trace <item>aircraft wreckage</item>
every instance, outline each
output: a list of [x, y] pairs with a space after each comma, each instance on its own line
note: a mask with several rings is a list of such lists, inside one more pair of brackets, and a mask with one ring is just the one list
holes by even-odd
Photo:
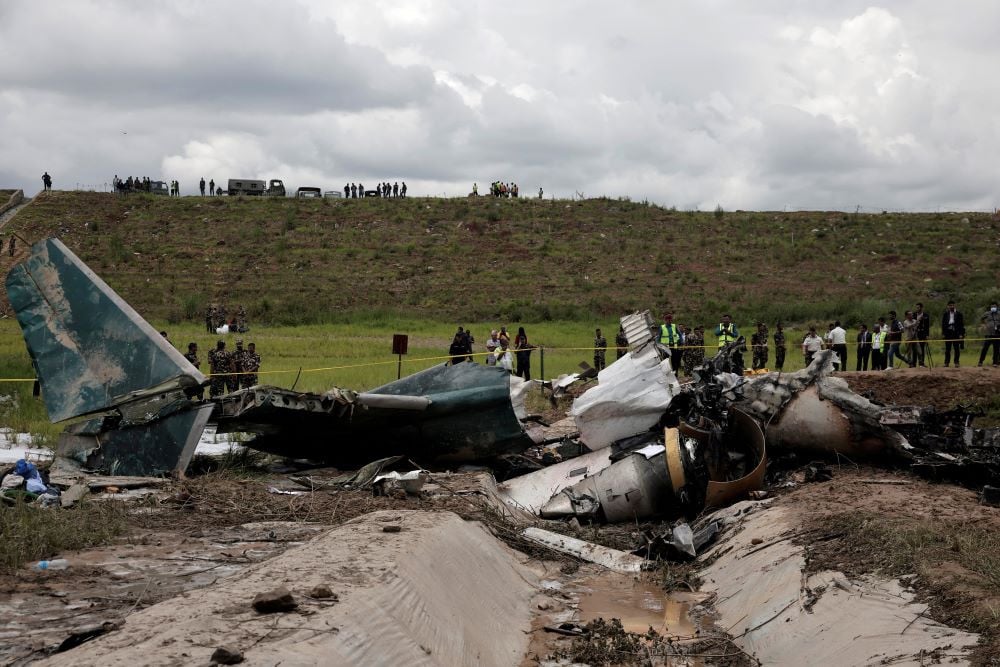
[[[5, 282], [53, 423], [74, 420], [58, 439], [57, 464], [78, 471], [117, 475], [183, 474], [206, 425], [214, 424], [219, 432], [244, 432], [256, 435], [244, 445], [274, 454], [347, 466], [399, 454], [429, 464], [483, 461], [550, 443], [527, 427], [524, 394], [532, 385], [498, 368], [469, 363], [436, 366], [364, 393], [334, 387], [321, 395], [260, 385], [208, 400], [197, 398], [209, 380], [59, 240], [47, 239], [33, 245], [29, 257], [10, 271]], [[907, 462], [926, 474], [984, 484], [1000, 478], [999, 439], [994, 431], [973, 430], [968, 412], [880, 406], [851, 391], [845, 381], [831, 376], [834, 352], [819, 352], [809, 367], [795, 373], [742, 376], [743, 339], [729, 345], [695, 371], [693, 382], [681, 385], [670, 367], [669, 353], [654, 340], [655, 325], [647, 312], [622, 317], [630, 352], [597, 374], [597, 384], [576, 399], [570, 412], [577, 430], [560, 449], [583, 454], [502, 482], [498, 488], [505, 502], [546, 518], [577, 517], [593, 521], [620, 521], [655, 516], [689, 516], [743, 497], [763, 484], [768, 454], [792, 451]], [[556, 393], [580, 378], [571, 375], [550, 383]]]

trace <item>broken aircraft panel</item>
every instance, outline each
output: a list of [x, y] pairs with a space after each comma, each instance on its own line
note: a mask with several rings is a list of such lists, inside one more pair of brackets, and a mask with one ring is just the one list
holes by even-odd
[[576, 399], [570, 412], [578, 427], [581, 441], [592, 451], [607, 447], [613, 442], [648, 430], [659, 422], [673, 398], [681, 392], [681, 387], [670, 367], [669, 359], [662, 359], [655, 345], [647, 345], [626, 355], [608, 366], [598, 374], [598, 385]]
[[325, 394], [306, 394], [263, 386], [238, 391], [219, 399], [214, 419], [220, 432], [240, 431], [259, 434], [247, 446], [285, 456], [341, 463], [361, 463], [402, 451], [421, 461], [474, 461], [523, 450], [534, 443], [526, 433], [518, 414], [523, 414], [523, 381], [500, 368], [465, 362], [452, 365], [438, 365], [364, 393], [333, 389]]
[[54, 422], [104, 411], [116, 406], [173, 390], [192, 389], [204, 384], [206, 378], [133, 309], [58, 239], [47, 239], [34, 244], [27, 259], [10, 270], [6, 279], [7, 294], [21, 327], [33, 365], [42, 384], [43, 395], [50, 418]]
[[[629, 439], [631, 449], [608, 453], [609, 466], [596, 466], [595, 472], [558, 490], [545, 505], [537, 509], [541, 517], [550, 519], [574, 516], [584, 520], [606, 522], [637, 520], [658, 516], [694, 516], [706, 507], [721, 506], [745, 497], [748, 492], [762, 487], [767, 462], [763, 431], [755, 420], [738, 410], [730, 412], [730, 422], [723, 428], [698, 429], [682, 422], [678, 428], [664, 428], [662, 439], [651, 434]], [[546, 469], [523, 476], [499, 488], [506, 500], [516, 498], [516, 490], [531, 487], [531, 477], [553, 481]]]

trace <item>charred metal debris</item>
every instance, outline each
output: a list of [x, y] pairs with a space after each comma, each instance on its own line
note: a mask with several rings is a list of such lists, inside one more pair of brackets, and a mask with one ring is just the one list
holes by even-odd
[[[742, 499], [763, 486], [769, 459], [840, 457], [909, 466], [924, 476], [978, 486], [1000, 486], [1000, 436], [996, 429], [973, 429], [971, 411], [879, 405], [852, 391], [844, 380], [832, 376], [834, 352], [818, 352], [810, 366], [796, 373], [743, 376], [741, 338], [696, 369], [692, 383], [680, 384], [670, 365], [669, 352], [655, 341], [655, 325], [647, 311], [622, 317], [630, 352], [595, 375], [597, 383], [574, 401], [570, 413], [575, 431], [555, 437], [546, 429], [532, 427], [522, 399], [531, 385], [498, 368], [469, 363], [437, 366], [364, 393], [335, 387], [319, 395], [262, 385], [206, 401], [196, 398], [208, 380], [59, 240], [49, 238], [34, 245], [28, 258], [10, 271], [5, 282], [53, 422], [85, 418], [68, 426], [59, 439], [56, 469], [66, 474], [163, 475], [184, 473], [206, 425], [214, 424], [218, 432], [252, 433], [247, 447], [291, 458], [302, 458], [348, 467], [399, 455], [428, 466], [493, 461], [504, 471], [497, 491], [505, 503], [540, 517], [595, 522], [633, 521], [651, 517], [688, 517]], [[649, 549], [690, 553], [713, 533], [709, 525], [648, 538]], [[543, 383], [556, 395], [575, 382], [593, 381], [593, 370]]]

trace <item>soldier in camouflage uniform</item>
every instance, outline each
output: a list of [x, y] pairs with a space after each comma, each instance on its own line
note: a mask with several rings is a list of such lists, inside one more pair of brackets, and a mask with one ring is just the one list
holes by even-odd
[[769, 354], [768, 347], [768, 329], [766, 325], [761, 322], [757, 322], [757, 331], [751, 337], [752, 351], [752, 368], [756, 370], [766, 368]]
[[597, 371], [603, 370], [606, 366], [606, 355], [607, 341], [600, 329], [595, 329], [594, 350], [594, 366]]
[[620, 325], [619, 331], [616, 336], [616, 347], [617, 359], [623, 358], [628, 351], [628, 340], [623, 325]]
[[243, 355], [242, 367], [244, 374], [240, 376], [240, 387], [247, 388], [254, 386], [258, 383], [258, 378], [257, 371], [259, 371], [261, 360], [260, 355], [256, 353], [255, 344], [251, 342]]
[[206, 331], [209, 333], [215, 333], [215, 326], [214, 324], [216, 316], [216, 308], [214, 304], [209, 304], [206, 309], [205, 317]]
[[225, 305], [220, 305], [217, 312], [216, 325], [217, 328], [222, 326], [227, 323], [227, 310]]
[[243, 346], [243, 340], [239, 338], [236, 342], [236, 349], [230, 356], [230, 370], [233, 374], [226, 376], [226, 382], [227, 392], [231, 393], [239, 389], [242, 376], [241, 374], [244, 369], [243, 363], [246, 352]]
[[[183, 355], [195, 368], [200, 370], [200, 360], [197, 355], [198, 350], [196, 342], [190, 342], [188, 346], [188, 351]], [[198, 386], [197, 390], [192, 391], [187, 393], [188, 396], [192, 398], [196, 396], [200, 399], [204, 399], [204, 389]]]
[[704, 363], [705, 356], [704, 343], [704, 328], [698, 325], [693, 332], [687, 334], [685, 341], [682, 360], [685, 373], [688, 377], [692, 377], [693, 370]]
[[226, 390], [226, 383], [227, 375], [231, 370], [231, 356], [225, 349], [225, 342], [221, 340], [217, 341], [216, 349], [211, 351], [208, 356], [211, 374], [210, 397], [222, 396]]
[[784, 362], [786, 349], [786, 340], [782, 325], [779, 321], [776, 326], [776, 331], [774, 335], [774, 339], [776, 355], [775, 360], [775, 366], [778, 371], [782, 371]]
[[238, 333], [243, 333], [247, 331], [246, 320], [246, 312], [243, 305], [239, 305], [236, 313], [237, 329]]

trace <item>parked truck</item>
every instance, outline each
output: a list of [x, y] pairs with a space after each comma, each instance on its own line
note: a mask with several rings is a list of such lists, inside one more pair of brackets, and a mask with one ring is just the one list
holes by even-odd
[[263, 180], [243, 179], [229, 179], [228, 184], [228, 196], [244, 195], [259, 196], [273, 196], [284, 197], [286, 194], [284, 183], [279, 179], [271, 179], [268, 183]]

